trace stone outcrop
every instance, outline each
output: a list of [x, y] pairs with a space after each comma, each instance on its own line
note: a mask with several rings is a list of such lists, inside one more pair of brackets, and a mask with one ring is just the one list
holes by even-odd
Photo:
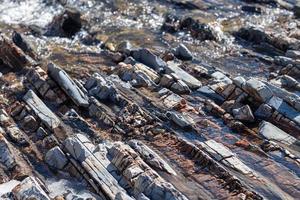
[[135, 195], [139, 195], [140, 193], [144, 193], [147, 198], [152, 199], [158, 199], [156, 200], [168, 199], [172, 200], [179, 199], [183, 200], [188, 199], [177, 190], [169, 183], [164, 180], [153, 170], [129, 147], [123, 144], [119, 143], [115, 143], [108, 153], [112, 156], [112, 162], [125, 177], [133, 187]]
[[100, 158], [94, 154], [95, 146], [84, 136], [78, 134], [74, 136], [65, 140], [64, 143], [64, 149], [78, 162], [79, 162], [82, 167], [85, 171], [92, 179], [97, 189], [96, 191], [98, 191], [102, 193], [110, 199], [115, 199], [119, 193], [123, 193], [126, 197], [125, 199], [131, 199], [126, 193], [126, 191], [119, 185], [117, 180], [111, 175], [105, 167]]

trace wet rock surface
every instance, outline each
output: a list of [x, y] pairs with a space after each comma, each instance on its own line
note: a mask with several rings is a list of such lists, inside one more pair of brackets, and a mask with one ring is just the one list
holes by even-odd
[[129, 200], [242, 199], [298, 199], [300, 195], [300, 150], [299, 146], [300, 120], [300, 58], [299, 5], [294, 1], [270, 1], [266, 0], [244, 1], [183, 1], [171, 0], [77, 1], [72, 0], [60, 1], [27, 0], [23, 1], [2, 0], [0, 6], [0, 199], [14, 200], [39, 199]]

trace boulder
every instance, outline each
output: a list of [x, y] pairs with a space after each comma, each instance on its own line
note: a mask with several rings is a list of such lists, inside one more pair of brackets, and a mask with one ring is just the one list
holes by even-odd
[[181, 80], [178, 80], [178, 81], [172, 84], [170, 89], [174, 92], [178, 94], [188, 94], [192, 92], [190, 90], [186, 83]]
[[174, 80], [172, 76], [167, 74], [164, 74], [161, 79], [160, 81], [160, 85], [163, 87], [165, 87], [169, 88], [174, 82]]
[[235, 119], [246, 122], [254, 122], [255, 119], [252, 113], [251, 109], [249, 105], [245, 105], [245, 106], [235, 109], [232, 110], [233, 116], [234, 114]]
[[49, 109], [35, 93], [31, 90], [30, 90], [24, 95], [23, 99], [27, 104], [41, 120], [50, 130], [52, 130], [56, 128], [60, 125], [60, 121], [58, 117]]
[[76, 105], [86, 107], [89, 105], [88, 98], [81, 90], [76, 84], [69, 76], [66, 72], [52, 63], [51, 62], [48, 66], [48, 72], [49, 74], [58, 84], [74, 102]]
[[272, 116], [273, 110], [272, 112], [272, 107], [266, 104], [261, 104], [257, 110], [256, 110], [254, 114], [255, 116], [256, 117], [260, 119], [268, 119]]
[[174, 55], [178, 58], [184, 60], [191, 60], [193, 59], [193, 55], [192, 54], [189, 50], [184, 44], [180, 44], [175, 50]]
[[227, 85], [228, 84], [232, 84], [232, 80], [224, 74], [221, 72], [219, 71], [217, 71], [211, 74], [212, 79], [213, 77], [213, 82], [216, 83], [223, 83]]
[[284, 143], [282, 144], [290, 145], [296, 142], [297, 140], [297, 139], [278, 128], [269, 122], [264, 121], [260, 124], [259, 129], [259, 134], [260, 134], [267, 139], [272, 141], [279, 142]]
[[233, 80], [233, 83], [237, 86], [241, 88], [242, 88], [242, 86], [246, 81], [243, 77], [239, 76], [237, 78], [236, 76]]
[[256, 79], [252, 78], [247, 81], [246, 82], [242, 87], [249, 95], [253, 97], [257, 100], [261, 102], [267, 102], [273, 95], [273, 94], [271, 90], [267, 85], [260, 81]]
[[1, 133], [0, 136], [0, 161], [3, 166], [5, 166], [6, 169], [10, 170], [14, 168], [16, 166], [16, 162], [13, 154], [10, 150], [8, 146], [8, 142], [7, 141]]
[[197, 79], [179, 67], [179, 64], [172, 61], [168, 61], [170, 62], [167, 62], [166, 71], [167, 74], [171, 74], [173, 73], [188, 86], [192, 89], [196, 89], [202, 86], [201, 82]]
[[10, 137], [12, 141], [17, 143], [18, 144], [23, 146], [27, 146], [29, 144], [25, 137], [24, 133], [17, 127], [13, 125], [12, 125], [7, 128], [7, 133], [9, 137]]
[[144, 49], [139, 49], [131, 51], [131, 54], [133, 58], [139, 62], [140, 62], [155, 70], [156, 71], [160, 71], [166, 67], [166, 63], [159, 57], [152, 53], [150, 50], [143, 48]]
[[58, 146], [56, 146], [48, 151], [45, 156], [45, 162], [51, 167], [55, 169], [61, 170], [65, 167], [68, 162], [68, 158], [67, 160], [66, 156]]

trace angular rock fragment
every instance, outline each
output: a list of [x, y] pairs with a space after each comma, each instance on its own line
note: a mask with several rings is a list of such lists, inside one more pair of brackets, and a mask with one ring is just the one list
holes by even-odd
[[50, 75], [60, 86], [70, 97], [74, 102], [76, 105], [86, 107], [89, 105], [88, 98], [81, 90], [76, 84], [69, 76], [66, 72], [52, 63], [48, 65], [48, 72]]
[[3, 62], [5, 64], [12, 68], [20, 68], [24, 67], [31, 62], [29, 60], [28, 58], [21, 49], [11, 42], [8, 38], [3, 35], [0, 35], [0, 58]]
[[290, 145], [296, 142], [297, 140], [297, 139], [283, 131], [272, 124], [268, 122], [264, 121], [260, 124], [259, 129], [259, 134], [260, 134], [266, 138], [266, 139], [271, 140], [278, 142], [280, 142], [287, 145]]
[[8, 146], [8, 142], [7, 141], [1, 133], [0, 134], [0, 160], [1, 164], [7, 168], [9, 170], [13, 169], [16, 165], [16, 162], [13, 154], [10, 150]]
[[200, 87], [202, 85], [200, 81], [179, 67], [179, 64], [176, 63], [172, 61], [170, 61], [169, 63], [168, 61], [166, 68], [166, 72], [167, 74], [171, 74], [173, 73], [181, 80], [185, 83], [192, 89], [196, 89]]
[[186, 46], [182, 44], [180, 44], [175, 50], [175, 51], [174, 55], [178, 58], [184, 60], [191, 60], [193, 59], [193, 55], [192, 54]]
[[85, 88], [88, 90], [89, 94], [95, 96], [97, 99], [102, 100], [109, 100], [113, 102], [118, 102], [120, 97], [120, 96], [115, 85], [112, 81], [108, 80], [107, 80], [101, 75], [97, 73], [95, 73], [87, 80], [85, 84]]
[[217, 71], [211, 74], [212, 79], [213, 77], [213, 82], [217, 83], [232, 84], [232, 80], [226, 76], [226, 75], [219, 71]]
[[139, 49], [137, 50], [133, 50], [131, 53], [133, 58], [139, 62], [140, 62], [148, 66], [157, 71], [160, 71], [166, 67], [166, 63], [159, 57], [153, 54], [150, 50], [146, 49]]
[[166, 75], [163, 75], [160, 81], [160, 85], [164, 87], [168, 87], [167, 88], [171, 86], [174, 82], [174, 80], [172, 76], [168, 74], [164, 74]]
[[300, 98], [297, 94], [289, 92], [286, 90], [282, 88], [281, 88], [269, 83], [270, 82], [264, 82], [272, 91], [274, 96], [275, 96], [282, 99], [292, 106], [294, 108], [300, 112]]
[[248, 106], [250, 105], [246, 105], [240, 108], [234, 109], [232, 111], [235, 118], [242, 121], [249, 122], [254, 122], [255, 119], [253, 115], [250, 107]]
[[12, 190], [13, 195], [16, 200], [34, 199], [45, 200], [50, 200], [49, 196], [48, 196], [42, 188], [41, 186], [41, 182], [38, 178], [34, 177], [27, 177], [18, 185]]
[[271, 117], [272, 113], [272, 107], [268, 106], [270, 105], [265, 104], [261, 104], [257, 110], [255, 111], [254, 115], [259, 118], [262, 119], [267, 119]]
[[242, 87], [246, 92], [252, 96], [257, 100], [261, 102], [265, 102], [269, 100], [273, 95], [273, 94], [270, 88], [262, 82], [257, 80], [253, 78], [252, 78], [248, 80]]
[[178, 80], [178, 81], [172, 84], [170, 89], [174, 92], [178, 94], [189, 94], [191, 92], [189, 88], [182, 80]]
[[218, 94], [212, 89], [208, 86], [204, 86], [200, 88], [197, 90], [197, 94], [198, 93], [213, 100], [217, 103], [220, 104], [224, 102], [225, 100], [222, 96]]
[[172, 111], [168, 112], [166, 113], [168, 114], [166, 114], [169, 119], [176, 124], [182, 128], [189, 128], [194, 125], [194, 123], [193, 119], [185, 115], [182, 115], [178, 113], [174, 112], [170, 112]]
[[17, 127], [13, 125], [7, 128], [7, 133], [13, 142], [16, 142], [17, 144], [26, 146], [28, 145], [28, 141], [25, 138], [25, 136], [23, 132]]
[[163, 96], [162, 99], [164, 104], [167, 108], [171, 108], [180, 103], [183, 99], [183, 98], [178, 95], [174, 93], [170, 93], [172, 94], [166, 94], [166, 96]]
[[233, 80], [233, 83], [237, 86], [241, 88], [242, 88], [242, 86], [246, 81], [243, 77], [239, 76], [237, 78], [236, 76]]
[[45, 161], [47, 164], [55, 169], [57, 169], [61, 170], [65, 167], [68, 162], [66, 156], [59, 147], [54, 147], [47, 152], [45, 156]]
[[161, 170], [165, 171], [171, 174], [176, 175], [176, 172], [170, 167], [168, 163], [163, 160], [159, 155], [143, 143], [143, 142], [135, 140], [130, 140], [128, 144], [135, 150], [137, 151], [146, 163], [155, 168]]
[[30, 90], [24, 95], [23, 99], [27, 104], [41, 120], [50, 130], [52, 130], [56, 128], [60, 125], [60, 121], [58, 117], [49, 109], [35, 93], [31, 90]]

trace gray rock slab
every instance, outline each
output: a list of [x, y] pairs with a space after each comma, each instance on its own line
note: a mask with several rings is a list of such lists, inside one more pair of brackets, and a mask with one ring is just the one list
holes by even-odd
[[255, 118], [254, 118], [253, 114], [249, 105], [244, 105], [246, 106], [243, 106], [239, 108], [233, 109], [232, 112], [235, 118], [235, 119], [247, 122], [254, 122]]
[[46, 193], [42, 188], [38, 179], [34, 177], [27, 177], [18, 185], [13, 189], [13, 195], [16, 200], [34, 199], [43, 200], [50, 200], [49, 196]]
[[8, 146], [7, 140], [0, 134], [0, 161], [4, 167], [5, 166], [8, 170], [15, 168], [13, 167], [16, 166], [16, 162], [14, 156], [10, 150]]
[[48, 72], [50, 75], [74, 102], [76, 105], [86, 107], [89, 105], [88, 98], [81, 90], [76, 84], [69, 76], [66, 72], [57, 66], [51, 63], [48, 66]]
[[162, 159], [159, 155], [146, 145], [143, 142], [135, 140], [130, 140], [128, 144], [135, 150], [137, 151], [146, 163], [153, 167], [167, 172], [171, 174], [176, 175], [176, 173], [167, 162]]
[[227, 84], [232, 84], [232, 80], [224, 74], [222, 72], [218, 71], [214, 72], [212, 75], [211, 73], [211, 77], [215, 80], [213, 81], [217, 83], [221, 82]]
[[260, 124], [259, 129], [259, 134], [260, 134], [266, 138], [266, 139], [275, 141], [283, 143], [287, 145], [290, 145], [297, 141], [297, 139], [278, 128], [272, 124], [268, 122], [264, 121]]
[[80, 162], [81, 165], [97, 184], [97, 185], [101, 187], [101, 191], [110, 199], [115, 199], [118, 193], [121, 192], [126, 196], [126, 199], [133, 199], [127, 195], [125, 190], [119, 185], [117, 180], [110, 174], [106, 168], [106, 164], [102, 162], [101, 157], [96, 157], [94, 153], [96, 147], [85, 136], [80, 134], [78, 134], [66, 139], [64, 142], [64, 148], [71, 154], [73, 158]]
[[184, 60], [192, 60], [193, 58], [193, 56], [189, 49], [183, 44], [180, 44], [175, 50], [174, 55], [178, 58]]
[[273, 96], [273, 92], [271, 90], [267, 85], [260, 81], [256, 79], [252, 78], [251, 78], [244, 84], [243, 84], [242, 88], [251, 96], [252, 96], [257, 100], [262, 102], [266, 102], [267, 101]]
[[172, 74], [172, 73], [176, 75], [181, 80], [187, 84], [191, 89], [197, 89], [202, 86], [201, 82], [197, 79], [191, 75], [181, 68], [180, 69], [179, 64], [172, 61], [168, 61], [170, 62], [167, 62], [166, 71], [167, 74]]
[[215, 158], [215, 159], [229, 167], [243, 174], [253, 176], [255, 172], [246, 165], [239, 159], [236, 156], [230, 149], [224, 146], [224, 145], [213, 140], [208, 140], [204, 142], [199, 142], [200, 146], [205, 149], [205, 151]]
[[224, 102], [225, 100], [222, 96], [218, 94], [208, 86], [204, 86], [200, 88], [199, 88], [195, 94], [199, 94], [209, 98], [213, 100], [217, 103], [220, 104]]
[[165, 69], [166, 65], [166, 64], [162, 59], [151, 52], [150, 50], [146, 49], [137, 49], [139, 50], [134, 50], [131, 52], [132, 56], [135, 60], [144, 64], [157, 71], [158, 71], [161, 69]]
[[66, 165], [68, 162], [68, 160], [65, 155], [62, 151], [58, 146], [55, 147], [49, 150], [46, 154], [45, 158], [45, 162], [50, 166], [56, 169], [62, 170]]
[[296, 110], [300, 111], [300, 97], [296, 94], [290, 92], [282, 88], [281, 88], [269, 83], [270, 82], [264, 82], [272, 91], [274, 95], [275, 96], [280, 98], [284, 100], [294, 107]]
[[53, 129], [57, 128], [60, 124], [60, 120], [59, 119], [43, 102], [32, 90], [30, 90], [24, 95], [23, 99], [28, 105], [35, 113], [48, 128], [52, 130]]
[[299, 112], [292, 107], [288, 104], [282, 99], [274, 96], [269, 100], [267, 104], [274, 108], [275, 109], [280, 113], [284, 115], [288, 118], [292, 120], [298, 124], [299, 126], [300, 124], [300, 112]]

